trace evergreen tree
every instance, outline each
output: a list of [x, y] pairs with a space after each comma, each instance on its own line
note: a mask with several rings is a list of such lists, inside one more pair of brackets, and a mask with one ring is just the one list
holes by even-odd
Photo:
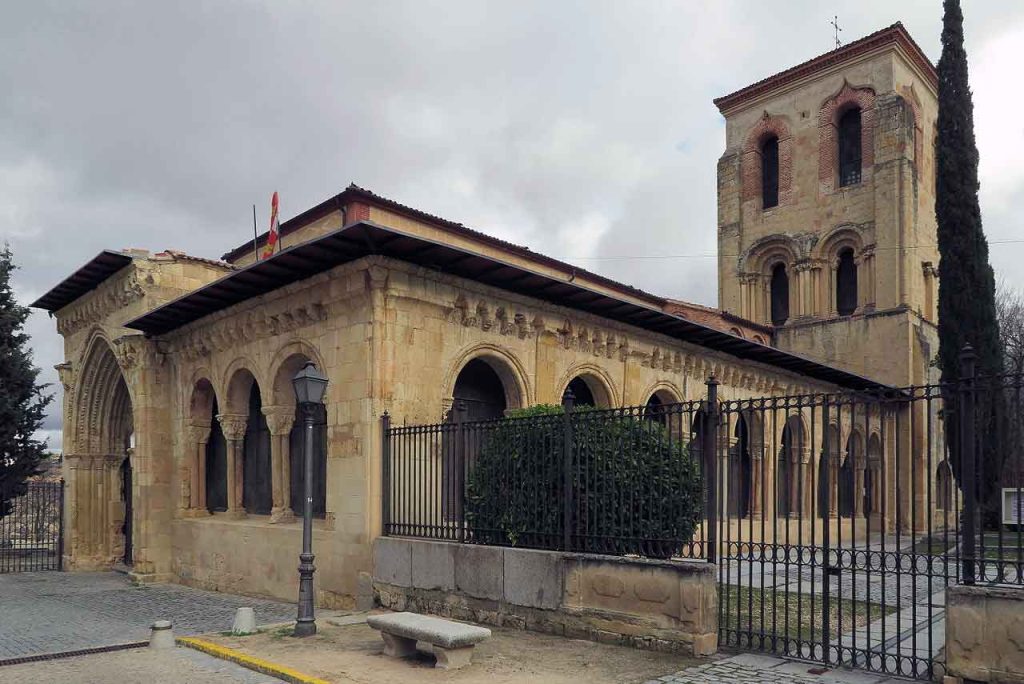
[[46, 443], [33, 437], [43, 422], [45, 409], [52, 399], [52, 395], [44, 395], [45, 385], [37, 384], [39, 369], [33, 366], [28, 334], [22, 329], [30, 311], [15, 300], [10, 281], [15, 266], [9, 246], [5, 245], [0, 255], [0, 519], [10, 512], [12, 499], [22, 495], [27, 489], [27, 479], [38, 471], [40, 461], [46, 456]]
[[[963, 43], [963, 18], [959, 0], [944, 0], [942, 52], [938, 67], [939, 78], [936, 165], [936, 210], [938, 246], [940, 255], [939, 316], [939, 364], [943, 383], [955, 382], [961, 375], [960, 354], [966, 344], [970, 344], [977, 356], [976, 369], [979, 375], [999, 374], [1003, 368], [995, 300], [995, 279], [989, 260], [988, 244], [983, 233], [979, 201], [978, 156], [974, 133], [972, 96], [969, 88], [967, 58]], [[1001, 450], [994, 439], [985, 439], [985, 449], [977, 454], [978, 488], [981, 506], [991, 509], [992, 497], [1002, 464]], [[980, 392], [977, 398], [979, 414], [985, 416], [977, 425], [978, 434], [996, 434], [997, 417], [1001, 415], [999, 392]], [[947, 436], [955, 445], [958, 433], [955, 425], [948, 425]], [[954, 461], [954, 473], [960, 473], [959, 464]]]

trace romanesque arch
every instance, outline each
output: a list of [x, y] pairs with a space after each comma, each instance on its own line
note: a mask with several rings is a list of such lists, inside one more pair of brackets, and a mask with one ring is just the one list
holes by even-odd
[[799, 300], [795, 265], [804, 258], [803, 251], [797, 241], [788, 235], [776, 234], [759, 239], [745, 251], [740, 260], [741, 286], [741, 316], [762, 323], [776, 322], [802, 313], [796, 304]]
[[[267, 377], [273, 378], [269, 397], [270, 403], [261, 407], [270, 437], [271, 501], [271, 516], [274, 521], [290, 519], [297, 513], [301, 514], [304, 503], [305, 447], [307, 439], [305, 417], [296, 403], [292, 379], [307, 363], [312, 362], [320, 369], [324, 370], [324, 363], [317, 349], [311, 344], [297, 341], [283, 347], [278, 353]], [[313, 452], [312, 482], [313, 486], [313, 516], [326, 517], [326, 495], [328, 483], [327, 459], [329, 451], [326, 402], [330, 400], [325, 397], [325, 404], [314, 407], [312, 440]]]
[[840, 455], [842, 446], [840, 432], [838, 426], [833, 423], [827, 426], [825, 437], [817, 463], [817, 509], [820, 518], [835, 517], [837, 508], [837, 496], [836, 492], [840, 465]]
[[74, 438], [65, 445], [69, 474], [68, 491], [71, 527], [69, 551], [72, 565], [79, 567], [106, 567], [117, 560], [130, 565], [134, 560], [133, 543], [134, 522], [132, 518], [136, 488], [133, 478], [134, 419], [133, 404], [129, 388], [109, 342], [101, 333], [93, 336], [82, 358], [74, 400]]
[[809, 449], [808, 434], [803, 417], [797, 412], [787, 417], [782, 430], [781, 441], [777, 463], [776, 492], [776, 508], [779, 516], [799, 517], [803, 511], [802, 501], [805, 497], [806, 489], [803, 482], [805, 475], [805, 457]]
[[659, 382], [653, 387], [647, 389], [642, 395], [647, 397], [644, 406], [643, 418], [659, 423], [669, 429], [673, 435], [679, 436], [681, 434], [683, 417], [681, 408], [672, 406], [681, 402], [682, 394], [676, 386], [667, 382]]
[[573, 391], [576, 405], [588, 405], [600, 408], [612, 408], [618, 404], [617, 397], [612, 380], [604, 370], [590, 364], [585, 364], [574, 367], [560, 383], [561, 390], [560, 397], [568, 388]]
[[227, 469], [226, 464], [226, 443], [217, 416], [219, 409], [216, 393], [208, 371], [199, 371], [193, 382], [188, 407], [188, 425], [186, 431], [188, 442], [181, 474], [182, 480], [188, 486], [181, 488], [182, 496], [180, 507], [195, 515], [216, 510], [226, 510]]
[[860, 116], [861, 169], [860, 182], [870, 181], [874, 161], [875, 93], [871, 87], [855, 87], [844, 81], [843, 85], [834, 95], [823, 102], [818, 114], [819, 142], [819, 183], [824, 192], [831, 192], [839, 186], [838, 160], [839, 156], [839, 127], [843, 115], [852, 110], [859, 110]]
[[776, 203], [780, 206], [791, 202], [792, 159], [793, 143], [788, 124], [783, 117], [769, 115], [765, 112], [748, 134], [743, 147], [741, 162], [742, 197], [744, 201], [755, 201], [760, 208], [771, 208], [764, 205], [764, 148], [766, 142], [774, 142], [776, 154], [777, 192]]
[[227, 444], [227, 467], [228, 477], [226, 510], [229, 515], [239, 517], [247, 514], [271, 514], [271, 481], [270, 434], [263, 408], [262, 392], [251, 365], [240, 360], [230, 366], [226, 381], [225, 412], [218, 416]]
[[730, 516], [744, 518], [751, 514], [752, 506], [753, 474], [752, 439], [754, 435], [748, 420], [748, 414], [738, 413], [734, 422], [731, 444], [728, 455], [728, 471], [726, 484], [728, 495], [728, 512]]
[[[500, 380], [504, 406], [501, 411], [529, 406], [530, 400], [530, 392], [524, 367], [513, 354], [492, 344], [476, 344], [462, 351], [451, 366], [445, 378], [443, 390], [446, 405], [455, 398], [457, 388], [464, 393], [468, 388], [473, 394], [477, 391], [466, 387], [467, 377], [462, 374], [471, 363], [475, 362], [476, 370], [470, 368], [470, 373], [493, 378], [479, 364], [485, 365], [490, 372]], [[494, 396], [488, 403], [495, 405], [501, 403]], [[462, 387], [457, 387], [462, 379]], [[492, 389], [497, 388], [492, 384]]]
[[863, 501], [864, 441], [859, 431], [853, 430], [848, 437], [845, 451], [839, 472], [838, 493], [838, 510], [841, 517], [847, 518], [861, 515], [863, 508]]
[[852, 312], [841, 305], [844, 298], [853, 299], [853, 309], [859, 311], [874, 305], [874, 253], [865, 236], [863, 227], [844, 224], [833, 229], [821, 240], [813, 251], [815, 260], [828, 267], [821, 284], [820, 299], [826, 303], [829, 315], [847, 315]]

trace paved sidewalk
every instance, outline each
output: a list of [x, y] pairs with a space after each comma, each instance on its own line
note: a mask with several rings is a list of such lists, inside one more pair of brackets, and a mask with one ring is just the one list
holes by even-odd
[[36, 572], [36, 573], [0, 574], [0, 660], [36, 654], [61, 652], [147, 640], [151, 624], [158, 619], [171, 620], [176, 636], [230, 630], [236, 607], [253, 606], [259, 624], [282, 622], [295, 619], [295, 606], [291, 604], [199, 590], [173, 584], [132, 585], [124, 575], [112, 572], [96, 573]]
[[51, 684], [55, 682], [66, 684], [279, 684], [281, 680], [251, 671], [238, 665], [186, 648], [177, 648], [165, 651], [153, 651], [143, 648], [0, 667], [0, 682], [7, 684]]
[[644, 684], [701, 684], [706, 682], [726, 684], [735, 682], [745, 684], [907, 684], [907, 680], [889, 678], [874, 674], [844, 670], [830, 670], [817, 674], [811, 674], [822, 669], [810, 663], [790, 661], [775, 657], [756, 654], [742, 654], [704, 665], [684, 670], [649, 681]]

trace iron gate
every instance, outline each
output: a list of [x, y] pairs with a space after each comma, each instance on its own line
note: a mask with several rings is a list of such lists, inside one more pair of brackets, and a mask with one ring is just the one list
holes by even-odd
[[[717, 538], [711, 546], [718, 554], [720, 593], [720, 645], [906, 677], [932, 679], [943, 672], [940, 655], [944, 642], [945, 589], [949, 584], [983, 582], [1022, 585], [1022, 526], [1003, 526], [984, 510], [992, 498], [979, 483], [997, 481], [1021, 500], [1022, 444], [1021, 375], [984, 379], [971, 376], [950, 386], [928, 385], [875, 394], [843, 393], [717, 401], [713, 380], [708, 391], [708, 453], [714, 453], [717, 478], [709, 479], [709, 525]], [[1000, 473], [993, 473], [988, 454], [999, 454]]]
[[64, 486], [63, 481], [53, 482], [30, 482], [26, 493], [13, 501], [13, 508], [9, 514], [0, 519], [0, 573], [58, 570], [62, 570]]

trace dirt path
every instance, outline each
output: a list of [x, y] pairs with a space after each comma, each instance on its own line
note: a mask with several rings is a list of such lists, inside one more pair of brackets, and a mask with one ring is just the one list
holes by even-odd
[[492, 627], [493, 637], [476, 648], [473, 664], [462, 670], [449, 672], [433, 669], [433, 656], [429, 654], [429, 645], [421, 644], [417, 658], [398, 660], [382, 656], [383, 644], [379, 633], [364, 624], [333, 626], [318, 620], [320, 631], [316, 636], [301, 640], [284, 634], [284, 629], [245, 637], [211, 636], [209, 640], [336, 683], [358, 682], [368, 684], [438, 682], [512, 684], [529, 682], [602, 684], [644, 682], [704, 661], [677, 655], [655, 653], [579, 640]]

